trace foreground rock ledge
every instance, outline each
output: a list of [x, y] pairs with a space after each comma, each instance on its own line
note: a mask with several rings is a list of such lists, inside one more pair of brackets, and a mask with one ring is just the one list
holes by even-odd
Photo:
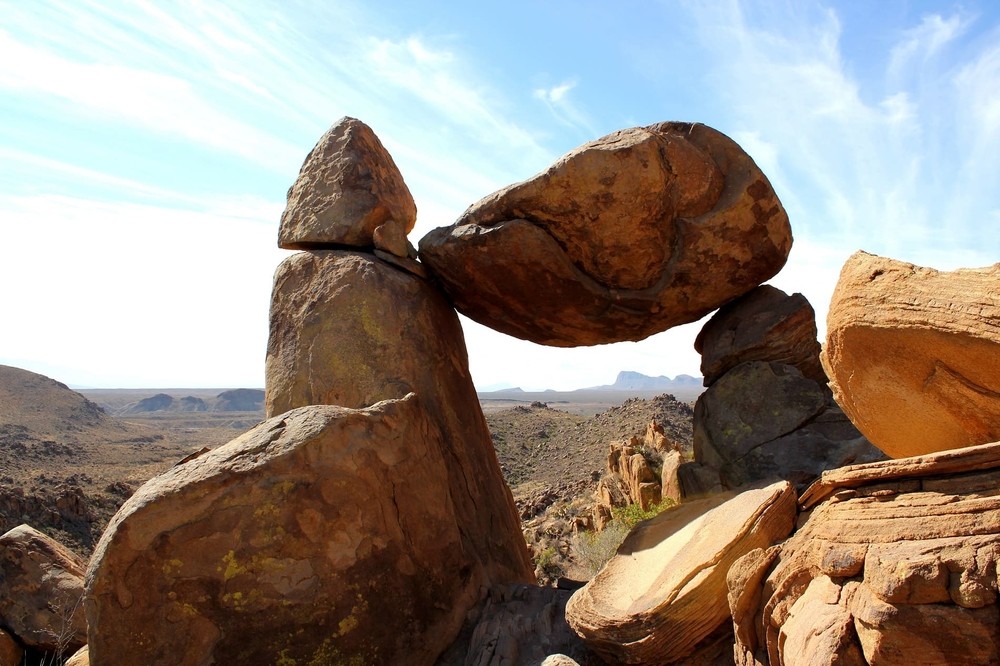
[[676, 325], [693, 321], [771, 278], [784, 264], [793, 242], [787, 216], [765, 176], [738, 145], [720, 132], [700, 124], [672, 122], [622, 130], [570, 151], [545, 172], [493, 194], [469, 208], [453, 226], [430, 231], [420, 242], [420, 254], [462, 313], [483, 324], [519, 338], [554, 346], [588, 345], [642, 339]]
[[836, 399], [850, 419], [869, 440], [891, 457], [900, 458], [1000, 440], [1000, 266], [942, 272], [861, 252], [851, 256], [843, 268], [829, 309], [826, 344], [821, 357]]
[[96, 665], [259, 664], [283, 663], [390, 663], [431, 664], [453, 640], [481, 593], [475, 564], [463, 550], [459, 521], [450, 495], [440, 433], [414, 394], [359, 410], [330, 406], [307, 406], [268, 420], [232, 442], [150, 480], [121, 508], [98, 543], [87, 574], [87, 610], [90, 660]]
[[750, 550], [767, 547], [785, 538], [794, 526], [797, 495], [787, 482], [779, 482], [766, 487], [684, 504], [637, 526], [600, 573], [572, 596], [566, 607], [567, 621], [589, 647], [611, 663], [657, 664], [678, 662], [694, 652], [696, 645], [729, 619], [725, 578], [730, 565]]

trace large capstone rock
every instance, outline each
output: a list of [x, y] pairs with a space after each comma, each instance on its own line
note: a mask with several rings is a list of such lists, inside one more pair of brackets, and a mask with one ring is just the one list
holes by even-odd
[[638, 525], [622, 544], [617, 553], [591, 581], [572, 596], [566, 608], [567, 621], [589, 647], [610, 663], [641, 664], [681, 663], [705, 639], [730, 618], [727, 600], [726, 574], [731, 564], [751, 550], [765, 548], [784, 539], [792, 531], [796, 513], [796, 493], [787, 482], [781, 482], [762, 488], [686, 503]]
[[769, 285], [762, 285], [721, 308], [705, 324], [696, 339], [695, 348], [701, 356], [701, 369], [705, 386], [709, 386], [731, 369], [746, 361], [773, 361], [796, 367], [807, 378], [825, 384], [827, 379], [819, 360], [820, 346], [818, 341], [814, 309], [801, 293], [790, 295]]
[[112, 520], [96, 549], [87, 574], [86, 610], [90, 625], [89, 656], [94, 664], [143, 665], [167, 664], [376, 663], [430, 664], [454, 640], [469, 610], [481, 598], [482, 566], [467, 550], [465, 531], [449, 482], [449, 463], [442, 453], [450, 444], [415, 394], [359, 410], [324, 405], [299, 408], [270, 419], [230, 443], [177, 466], [143, 485]]
[[20, 525], [0, 536], [0, 625], [25, 645], [46, 653], [71, 652], [86, 644], [87, 632], [86, 618], [81, 607], [85, 563], [77, 556], [53, 539], [26, 525]]
[[519, 338], [553, 346], [576, 346], [642, 339], [676, 325], [693, 321], [769, 279], [783, 266], [793, 242], [787, 216], [765, 176], [738, 144], [719, 132], [701, 124], [672, 122], [622, 130], [574, 149], [541, 174], [493, 194], [470, 207], [453, 226], [432, 231], [420, 240], [420, 257], [433, 271], [460, 311], [476, 321]]
[[288, 192], [287, 206], [281, 217], [279, 232], [279, 246], [288, 249], [302, 249], [329, 246], [375, 247], [400, 256], [407, 256], [406, 234], [414, 227], [417, 207], [394, 161], [372, 130], [364, 122], [345, 116], [323, 135], [305, 159], [297, 179]]
[[326, 404], [360, 408], [385, 399], [399, 399], [413, 391], [419, 396], [421, 407], [442, 434], [442, 439], [430, 442], [444, 462], [445, 484], [458, 517], [466, 563], [460, 575], [469, 577], [470, 584], [495, 584], [533, 581], [533, 569], [510, 491], [505, 484], [468, 367], [468, 358], [459, 318], [442, 294], [428, 281], [366, 253], [341, 251], [302, 252], [287, 258], [276, 271], [271, 309], [271, 326], [266, 364], [266, 409], [269, 417], [303, 405]]
[[987, 268], [942, 272], [860, 252], [851, 256], [843, 268], [831, 304], [827, 325], [827, 339], [822, 358], [837, 402], [861, 432], [890, 457], [911, 456], [1000, 440], [1000, 263]]
[[996, 570], [1000, 554], [1000, 442], [917, 457], [852, 466], [826, 472], [801, 498], [800, 528], [780, 546], [750, 552], [729, 570], [729, 596], [736, 632], [736, 662], [741, 665], [784, 664], [788, 666], [858, 664], [986, 665], [1000, 663], [1000, 618]]

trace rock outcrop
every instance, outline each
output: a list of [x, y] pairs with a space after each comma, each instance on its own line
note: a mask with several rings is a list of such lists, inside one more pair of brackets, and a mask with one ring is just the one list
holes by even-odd
[[2, 629], [0, 629], [0, 666], [19, 666], [23, 663], [24, 655], [24, 649], [16, 639]]
[[698, 318], [769, 279], [784, 265], [792, 242], [787, 216], [765, 176], [737, 144], [717, 131], [701, 124], [662, 123], [648, 127], [621, 130], [569, 152], [542, 174], [497, 192], [470, 207], [453, 226], [430, 231], [420, 242], [420, 254], [461, 312], [481, 323], [514, 336], [546, 345], [572, 346], [636, 340]]
[[468, 610], [479, 601], [484, 576], [468, 553], [464, 526], [450, 491], [449, 462], [441, 453], [449, 443], [415, 394], [360, 410], [331, 406], [306, 406], [269, 419], [239, 438], [149, 481], [120, 509], [97, 546], [87, 574], [87, 614], [90, 624], [89, 654], [94, 664], [144, 665], [188, 663], [293, 663], [432, 663], [457, 635]]
[[287, 206], [282, 215], [279, 231], [279, 246], [288, 249], [307, 249], [324, 246], [374, 247], [401, 257], [408, 256], [406, 236], [416, 223], [416, 205], [392, 158], [372, 130], [361, 121], [345, 117], [336, 123], [318, 142], [306, 158], [296, 181], [289, 190]]
[[1000, 440], [1000, 288], [1000, 264], [985, 268], [944, 272], [859, 252], [844, 265], [830, 306], [823, 360], [835, 398], [859, 430], [890, 457], [905, 457]]
[[20, 525], [0, 536], [0, 625], [23, 645], [46, 653], [61, 653], [75, 650], [86, 643], [87, 631], [86, 619], [80, 605], [83, 589], [84, 561], [57, 542], [27, 525]]
[[568, 622], [590, 648], [611, 663], [642, 664], [680, 662], [730, 617], [726, 599], [726, 576], [731, 564], [749, 551], [767, 547], [784, 539], [795, 525], [796, 493], [785, 481], [758, 489], [687, 503], [637, 525], [608, 564], [590, 582], [571, 597], [566, 610]]
[[800, 294], [790, 296], [772, 287], [762, 286], [721, 309], [705, 325], [695, 344], [703, 356], [702, 368], [708, 388], [699, 398], [694, 409], [694, 463], [679, 471], [685, 496], [697, 496], [715, 489], [714, 474], [723, 489], [766, 480], [787, 479], [802, 490], [823, 471], [843, 465], [880, 459], [885, 456], [861, 435], [833, 401], [820, 364], [813, 310]]
[[996, 570], [1000, 547], [1000, 442], [923, 456], [852, 466], [828, 472], [801, 497], [800, 528], [780, 546], [752, 551], [734, 565], [729, 574], [730, 602], [737, 636], [736, 663], [748, 666], [760, 664], [994, 664], [1000, 661], [1000, 618]]

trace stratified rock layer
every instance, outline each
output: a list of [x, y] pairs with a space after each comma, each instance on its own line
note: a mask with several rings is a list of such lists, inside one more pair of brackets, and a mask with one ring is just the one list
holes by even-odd
[[46, 652], [75, 650], [87, 642], [87, 621], [80, 607], [80, 600], [83, 595], [83, 580], [84, 562], [58, 542], [28, 525], [20, 525], [0, 537], [0, 625], [19, 639], [22, 644]]
[[736, 629], [738, 665], [781, 664], [790, 665], [861, 664], [984, 665], [1000, 662], [1000, 614], [998, 610], [997, 563], [1000, 558], [1000, 442], [931, 455], [852, 466], [828, 472], [802, 496], [803, 515], [796, 533], [780, 546], [751, 552], [732, 567], [729, 574], [730, 604]]
[[146, 483], [117, 513], [97, 546], [87, 574], [87, 616], [90, 623], [89, 655], [94, 664], [134, 665], [232, 663], [432, 663], [458, 633], [468, 610], [480, 599], [482, 575], [465, 550], [463, 527], [449, 488], [448, 464], [441, 452], [448, 443], [415, 394], [385, 402], [360, 410], [325, 405], [304, 407], [267, 420], [236, 440], [172, 469]]
[[399, 256], [407, 256], [406, 235], [415, 225], [416, 208], [411, 195], [394, 161], [371, 129], [361, 121], [345, 116], [323, 135], [305, 159], [297, 179], [289, 190], [287, 206], [282, 215], [279, 230], [279, 246], [288, 249], [304, 249], [326, 246], [376, 247]]
[[469, 208], [453, 226], [434, 230], [420, 241], [420, 257], [439, 279], [460, 312], [488, 326], [523, 339], [554, 346], [586, 345], [640, 339], [682, 323], [693, 321], [772, 277], [785, 263], [792, 241], [788, 218], [765, 176], [735, 142], [704, 124], [662, 123], [648, 127], [621, 130], [569, 152], [544, 173], [495, 193]]
[[1000, 266], [944, 272], [858, 252], [844, 265], [831, 304], [827, 325], [827, 339], [822, 358], [837, 402], [863, 434], [890, 457], [905, 457], [1000, 440]]
[[796, 493], [786, 481], [758, 489], [683, 504], [637, 526], [599, 574], [571, 597], [566, 609], [567, 621], [592, 649], [611, 663], [645, 664], [678, 662], [692, 653], [697, 645], [730, 618], [726, 600], [726, 573], [733, 562], [751, 550], [770, 546], [786, 537], [793, 528], [796, 509]]

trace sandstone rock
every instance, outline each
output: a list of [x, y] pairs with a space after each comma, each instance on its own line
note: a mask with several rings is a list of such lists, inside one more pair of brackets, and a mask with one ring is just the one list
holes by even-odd
[[996, 568], [1000, 553], [1000, 442], [913, 458], [858, 465], [829, 471], [802, 496], [803, 515], [797, 532], [777, 548], [749, 553], [730, 570], [729, 589], [737, 640], [736, 652], [738, 664], [990, 664], [1000, 659], [1000, 622]]
[[541, 663], [541, 666], [579, 666], [579, 663], [566, 655], [558, 654], [547, 656]]
[[292, 663], [431, 663], [455, 639], [468, 611], [480, 600], [483, 566], [465, 549], [463, 527], [448, 482], [448, 462], [441, 453], [448, 443], [414, 393], [400, 400], [385, 401], [360, 411], [334, 406], [305, 406], [266, 421], [239, 438], [155, 478], [140, 488], [115, 516], [98, 545], [88, 570], [86, 608], [90, 625], [89, 655], [96, 664]]
[[0, 624], [24, 645], [46, 652], [54, 652], [68, 649], [74, 650], [86, 643], [87, 627], [84, 614], [79, 607], [83, 589], [84, 564], [81, 559], [54, 540], [27, 525], [20, 525], [0, 536]]
[[637, 526], [602, 571], [572, 596], [567, 606], [567, 621], [589, 646], [611, 663], [674, 663], [683, 659], [730, 617], [726, 601], [726, 574], [731, 564], [745, 553], [781, 541], [793, 528], [796, 508], [794, 490], [784, 481], [770, 486], [683, 504]]
[[279, 231], [279, 246], [288, 249], [305, 249], [327, 246], [375, 247], [398, 256], [407, 257], [406, 235], [415, 225], [416, 208], [411, 195], [390, 155], [370, 128], [359, 120], [344, 117], [324, 134], [306, 158], [296, 181], [289, 190], [287, 207], [282, 215]]
[[764, 175], [734, 141], [704, 124], [662, 123], [648, 127], [621, 130], [569, 152], [542, 174], [497, 192], [470, 207], [453, 226], [430, 231], [420, 242], [420, 257], [438, 278], [461, 312], [481, 323], [514, 336], [547, 345], [572, 346], [642, 339], [681, 323], [691, 322], [772, 277], [785, 263], [792, 241], [787, 216]]
[[680, 467], [682, 463], [682, 456], [680, 451], [672, 450], [664, 454], [661, 471], [661, 500], [670, 500], [675, 504], [680, 504], [682, 497], [681, 484], [678, 476]]
[[819, 362], [820, 346], [818, 341], [814, 310], [802, 294], [789, 295], [769, 285], [762, 285], [719, 309], [703, 327], [695, 341], [695, 349], [702, 355], [701, 368], [705, 386], [709, 386], [728, 371], [743, 362], [752, 361], [778, 362], [795, 367], [806, 377], [825, 385], [828, 380]]
[[0, 666], [21, 666], [23, 663], [24, 651], [21, 645], [9, 634], [0, 628]]
[[65, 662], [64, 666], [89, 666], [90, 662], [89, 657], [89, 652], [87, 646], [84, 646], [76, 652]]
[[942, 272], [859, 252], [844, 265], [831, 304], [827, 325], [827, 339], [822, 359], [836, 399], [850, 419], [867, 438], [891, 457], [904, 457], [1000, 440], [1000, 289], [1000, 264], [985, 268]]
[[678, 469], [678, 480], [680, 484], [682, 499], [687, 500], [704, 498], [724, 491], [718, 469], [695, 461], [688, 461], [681, 464]]
[[448, 490], [461, 526], [462, 551], [467, 557], [472, 584], [489, 585], [532, 580], [533, 569], [511, 494], [505, 485], [492, 442], [468, 368], [468, 357], [458, 316], [438, 290], [427, 281], [364, 253], [337, 251], [302, 252], [287, 258], [276, 271], [271, 309], [271, 326], [266, 363], [266, 406], [269, 417], [304, 405], [331, 404], [358, 409], [385, 399], [398, 399], [413, 391], [444, 438], [429, 443], [441, 448], [434, 454], [443, 458]]

